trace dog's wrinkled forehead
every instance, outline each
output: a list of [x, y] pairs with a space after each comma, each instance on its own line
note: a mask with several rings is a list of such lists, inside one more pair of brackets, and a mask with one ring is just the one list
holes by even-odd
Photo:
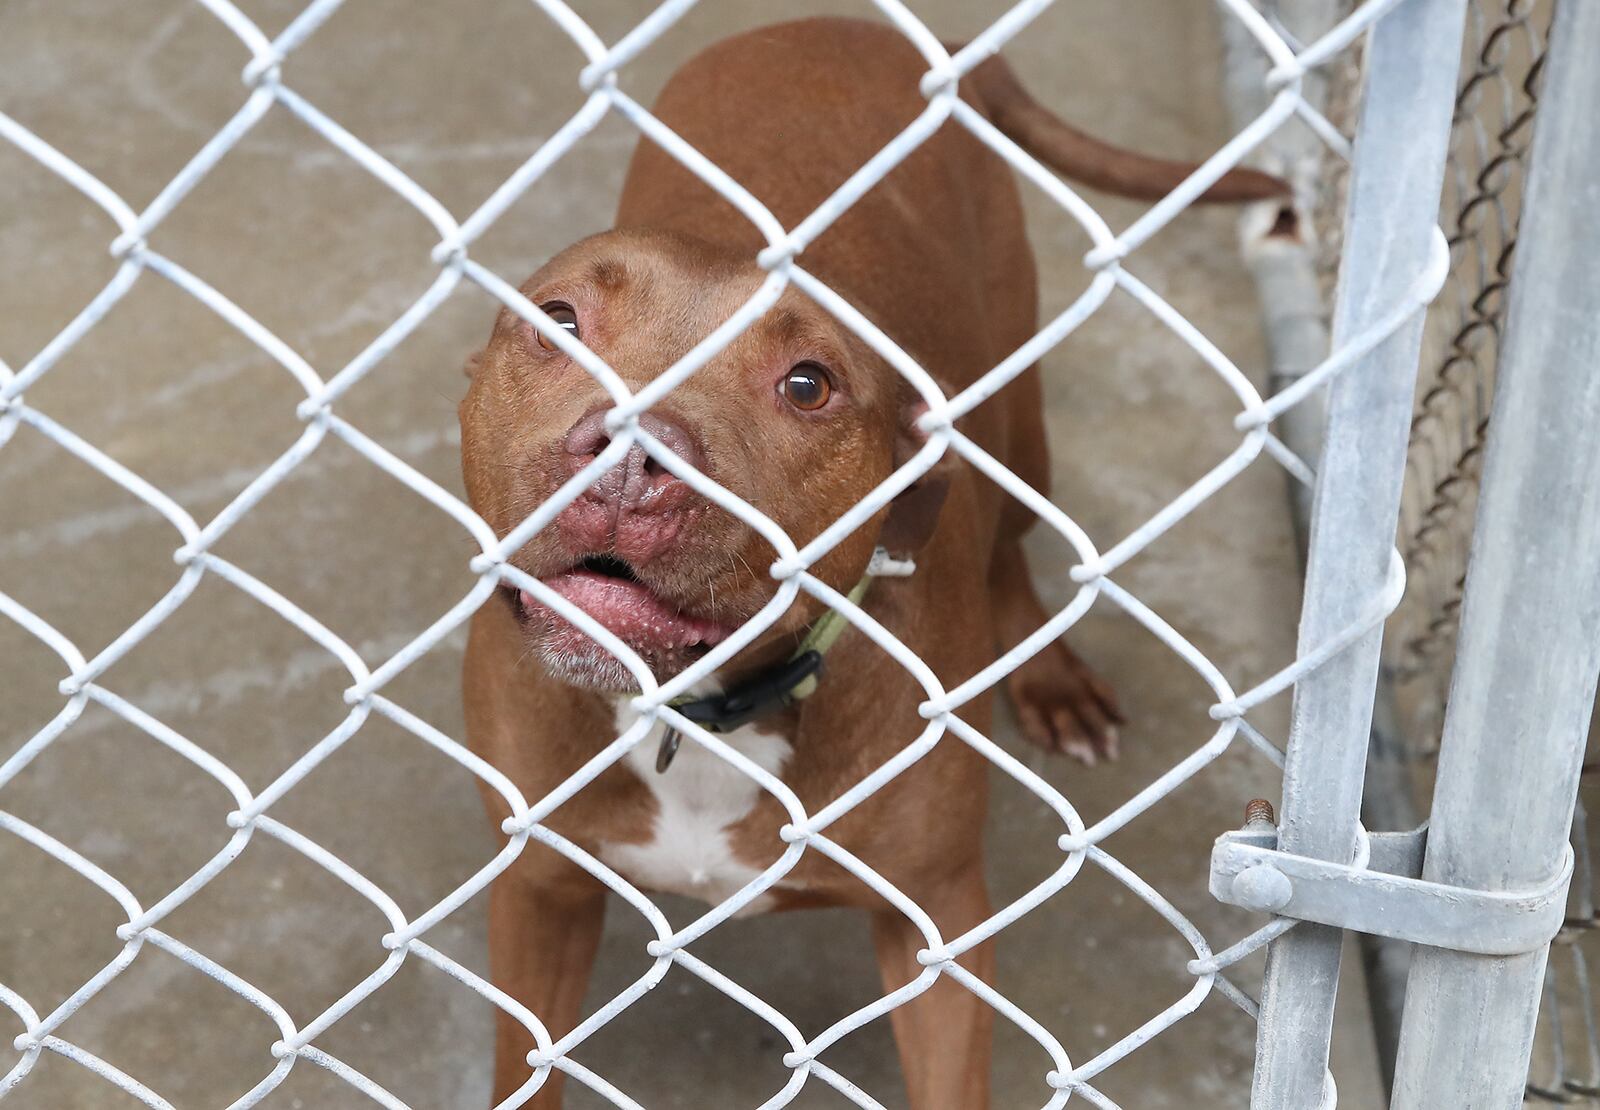
[[[537, 306], [566, 305], [575, 313], [574, 327], [581, 340], [629, 382], [650, 381], [671, 367], [741, 310], [769, 277], [745, 254], [727, 251], [690, 237], [667, 232], [626, 229], [604, 233], [581, 241], [559, 254], [524, 283], [521, 292]], [[811, 299], [792, 287], [694, 375], [694, 380], [718, 379], [727, 371], [813, 360], [838, 373], [851, 375], [857, 403], [875, 404], [886, 387], [892, 391], [896, 383], [874, 380], [895, 375], [865, 345]], [[529, 326], [509, 310], [501, 311], [501, 330], [518, 330], [531, 339]]]
[[[558, 301], [572, 306], [578, 313], [582, 338], [592, 349], [623, 354], [654, 352], [648, 360], [661, 368], [680, 357], [740, 306], [759, 285], [760, 271], [742, 272], [742, 267], [690, 239], [644, 232], [610, 232], [579, 242], [556, 256], [525, 283], [521, 290], [536, 306]], [[646, 366], [624, 367], [607, 358], [619, 372], [645, 372]]]

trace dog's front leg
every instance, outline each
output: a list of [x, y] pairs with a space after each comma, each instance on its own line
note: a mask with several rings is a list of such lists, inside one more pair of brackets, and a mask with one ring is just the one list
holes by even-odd
[[[926, 992], [890, 1013], [912, 1110], [985, 1110], [989, 1105], [989, 1070], [993, 1015], [991, 1008], [956, 981], [943, 976]], [[952, 940], [987, 918], [991, 911], [980, 865], [976, 862], [932, 888], [915, 892], [917, 903], [932, 917], [944, 938]], [[921, 932], [897, 910], [874, 914], [874, 939], [885, 990], [894, 991], [923, 973], [916, 954], [926, 945]], [[992, 982], [994, 967], [993, 943], [989, 940], [960, 956], [959, 964], [986, 982]]]
[[[495, 882], [490, 893], [489, 922], [490, 961], [493, 982], [541, 1020], [554, 1040], [575, 1027], [601, 933], [605, 906], [603, 889], [587, 877], [562, 885], [533, 884], [512, 871]], [[497, 1015], [494, 1105], [500, 1105], [527, 1082], [532, 1073], [526, 1057], [536, 1046], [533, 1035], [519, 1022], [500, 1010]], [[524, 1106], [531, 1110], [559, 1110], [563, 1075], [553, 1068], [542, 1087]]]

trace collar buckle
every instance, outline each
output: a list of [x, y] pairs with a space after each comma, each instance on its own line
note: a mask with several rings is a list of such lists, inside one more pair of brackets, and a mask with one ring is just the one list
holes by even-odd
[[797, 689], [820, 671], [823, 659], [820, 652], [810, 649], [726, 692], [692, 700], [672, 706], [683, 716], [712, 732], [732, 731], [773, 710], [786, 707], [798, 698]]
[[[694, 723], [714, 733], [730, 732], [769, 712], [785, 708], [815, 693], [825, 654], [849, 623], [838, 612], [829, 610], [812, 627], [799, 652], [785, 662], [728, 691], [699, 698], [684, 698], [670, 703], [672, 708]], [[873, 577], [905, 577], [916, 570], [914, 561], [894, 559], [883, 547], [876, 548], [866, 572], [848, 596], [848, 601], [859, 606]], [[680, 731], [668, 725], [663, 731], [655, 766], [658, 773], [666, 771], [675, 757], [682, 739]]]
[[[726, 692], [672, 704], [672, 708], [689, 720], [714, 733], [730, 732], [774, 710], [784, 708], [805, 697], [815, 688], [815, 677], [820, 673], [823, 660], [821, 652], [810, 649]], [[665, 728], [654, 765], [658, 773], [665, 772], [672, 762], [681, 744], [681, 732], [669, 725]]]

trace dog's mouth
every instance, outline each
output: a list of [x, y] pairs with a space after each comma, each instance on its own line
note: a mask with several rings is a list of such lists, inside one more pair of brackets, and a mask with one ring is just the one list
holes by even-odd
[[[688, 613], [652, 588], [625, 559], [603, 553], [586, 556], [564, 570], [540, 577], [542, 582], [590, 616], [646, 660], [657, 671], [679, 669], [730, 636], [735, 627]], [[525, 591], [515, 591], [515, 603], [521, 615], [533, 628], [547, 661], [558, 658], [570, 663], [582, 657], [598, 656], [610, 661], [610, 654], [586, 634]]]

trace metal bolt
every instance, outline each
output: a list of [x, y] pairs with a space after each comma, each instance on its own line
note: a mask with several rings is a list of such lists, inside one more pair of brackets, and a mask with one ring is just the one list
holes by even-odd
[[1232, 884], [1232, 892], [1237, 905], [1259, 912], [1275, 912], [1288, 904], [1294, 894], [1290, 879], [1271, 865], [1258, 864], [1236, 875]]
[[1266, 799], [1258, 798], [1250, 801], [1247, 805], [1245, 811], [1245, 826], [1250, 827], [1260, 824], [1275, 827], [1275, 813], [1273, 805]]

